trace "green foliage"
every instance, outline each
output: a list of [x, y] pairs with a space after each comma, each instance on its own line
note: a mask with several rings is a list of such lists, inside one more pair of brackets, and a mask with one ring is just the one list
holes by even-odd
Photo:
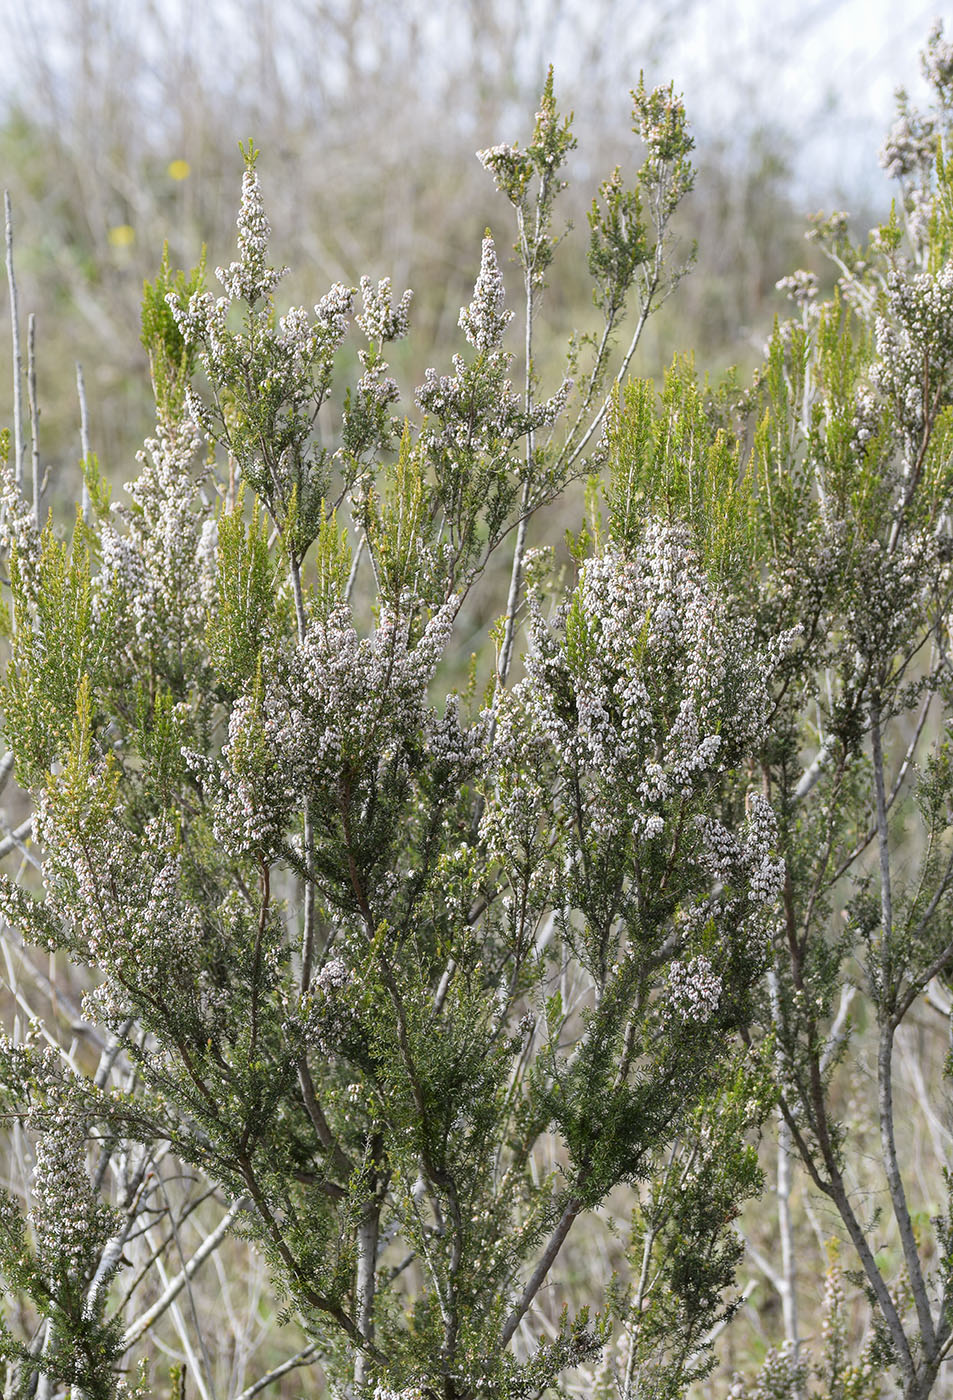
[[210, 659], [218, 677], [231, 694], [238, 696], [254, 674], [264, 646], [276, 624], [278, 607], [276, 565], [268, 546], [264, 524], [257, 501], [253, 506], [250, 518], [246, 523], [243, 486], [232, 507], [223, 506], [217, 522], [215, 602], [208, 614], [206, 629]]
[[723, 429], [714, 426], [690, 361], [676, 361], [666, 374], [660, 403], [650, 382], [630, 382], [614, 400], [607, 429], [608, 475], [606, 490], [610, 538], [622, 547], [636, 538], [646, 515], [687, 526], [696, 552], [713, 579], [738, 587], [750, 569], [755, 543], [755, 519], [751, 480], [740, 460], [740, 448]]
[[[729, 1295], [744, 1247], [734, 1227], [741, 1202], [760, 1191], [762, 1178], [755, 1150], [745, 1142], [746, 1135], [766, 1114], [770, 1096], [762, 1074], [739, 1062], [712, 1099], [698, 1103], [691, 1122], [663, 1163], [657, 1163], [645, 1201], [634, 1213], [627, 1255], [630, 1279], [625, 1288], [616, 1280], [611, 1296], [611, 1309], [622, 1327], [614, 1364], [624, 1369], [627, 1385], [653, 1397], [676, 1397], [710, 1374], [714, 1363], [704, 1344], [709, 1332], [732, 1318], [741, 1301]], [[595, 1395], [608, 1397], [613, 1394], [608, 1365], [597, 1379]]]
[[11, 660], [3, 683], [2, 702], [6, 734], [17, 755], [18, 775], [25, 786], [40, 782], [56, 755], [62, 751], [74, 724], [78, 692], [92, 676], [94, 685], [105, 680], [114, 639], [115, 599], [103, 597], [95, 615], [89, 553], [81, 525], [77, 526], [70, 547], [55, 537], [51, 520], [43, 532], [35, 573], [24, 570], [15, 549], [11, 554], [10, 565], [14, 634]]
[[[541, 287], [559, 239], [551, 234], [553, 204], [556, 196], [566, 185], [559, 173], [577, 143], [571, 132], [572, 117], [560, 118], [556, 107], [553, 70], [550, 66], [536, 115], [532, 139], [523, 153], [517, 146], [501, 145], [480, 153], [480, 159], [492, 173], [498, 188], [515, 208], [520, 236], [515, 248], [530, 284]], [[536, 183], [535, 196], [530, 197], [534, 179]]]
[[[422, 455], [412, 442], [409, 425], [405, 425], [396, 462], [386, 475], [383, 499], [377, 509], [374, 501], [369, 503], [369, 541], [374, 553], [377, 580], [382, 600], [396, 611], [406, 590], [424, 598], [432, 594], [434, 583], [429, 576], [433, 571], [430, 521], [432, 517]], [[338, 544], [333, 563], [320, 570], [319, 577], [326, 572], [334, 579], [332, 597], [342, 602], [348, 561], [343, 542]], [[330, 548], [337, 541], [328, 538]]]
[[689, 131], [684, 105], [674, 90], [674, 85], [647, 91], [644, 82], [644, 74], [640, 74], [639, 86], [632, 92], [634, 128], [647, 147], [648, 158], [639, 179], [644, 188], [657, 183], [663, 191], [663, 198], [667, 207], [664, 212], [673, 212], [684, 195], [692, 188], [694, 177], [690, 156], [694, 143]]
[[166, 241], [159, 273], [154, 282], [144, 282], [141, 321], [142, 326], [141, 341], [148, 353], [157, 409], [161, 417], [173, 422], [182, 412], [185, 393], [196, 368], [196, 352], [187, 343], [176, 322], [169, 301], [170, 296], [185, 304], [203, 290], [205, 278], [205, 254], [188, 276], [181, 270], [173, 273], [169, 261], [169, 249]]
[[96, 454], [92, 454], [82, 463], [83, 479], [87, 489], [91, 508], [101, 517], [106, 515], [110, 508], [111, 498], [111, 488], [109, 483], [102, 474]]
[[641, 202], [638, 190], [624, 190], [618, 166], [599, 189], [603, 208], [594, 200], [588, 218], [590, 228], [589, 271], [597, 285], [593, 295], [594, 303], [602, 310], [614, 312], [622, 308], [636, 272], [647, 256], [646, 232], [641, 217]]

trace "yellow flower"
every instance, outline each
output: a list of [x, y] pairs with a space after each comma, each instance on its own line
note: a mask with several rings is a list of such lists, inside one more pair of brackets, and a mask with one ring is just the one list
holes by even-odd
[[110, 246], [117, 248], [123, 248], [131, 246], [135, 242], [136, 236], [134, 228], [128, 224], [120, 224], [109, 229], [107, 235]]
[[167, 173], [173, 180], [180, 181], [187, 179], [192, 171], [189, 162], [181, 158], [176, 158], [171, 161], [167, 168]]

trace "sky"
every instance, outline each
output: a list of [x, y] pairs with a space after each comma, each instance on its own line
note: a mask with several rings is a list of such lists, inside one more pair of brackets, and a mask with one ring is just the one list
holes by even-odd
[[[915, 95], [920, 85], [917, 56], [934, 18], [945, 19], [948, 36], [953, 36], [953, 4], [927, 0], [703, 0], [444, 0], [439, 5], [396, 0], [155, 0], [106, 0], [107, 10], [132, 32], [146, 33], [153, 24], [195, 46], [198, 72], [209, 62], [208, 81], [215, 82], [215, 70], [248, 61], [244, 46], [262, 29], [248, 20], [269, 10], [282, 14], [286, 54], [294, 55], [294, 30], [321, 15], [349, 14], [364, 19], [364, 42], [376, 49], [392, 48], [396, 64], [409, 37], [396, 33], [404, 25], [427, 48], [427, 25], [432, 29], [426, 63], [434, 73], [447, 61], [447, 49], [456, 45], [455, 63], [466, 65], [472, 15], [509, 13], [505, 26], [493, 31], [503, 64], [511, 63], [533, 90], [548, 61], [555, 61], [558, 78], [576, 69], [579, 89], [585, 84], [587, 59], [615, 50], [625, 71], [619, 99], [635, 81], [642, 61], [655, 82], [670, 77], [685, 96], [690, 119], [698, 134], [730, 146], [761, 125], [786, 136], [796, 195], [824, 200], [867, 196], [878, 201], [883, 190], [876, 153], [892, 117], [895, 87], [904, 83]], [[0, 0], [0, 20], [15, 52], [18, 42], [39, 43], [55, 66], [71, 66], [67, 48], [77, 37], [63, 26], [64, 0]], [[68, 0], [76, 17], [97, 12], [97, 0]], [[15, 64], [0, 76], [0, 99], [16, 85]], [[333, 70], [332, 44], [321, 51]]]
[[883, 187], [876, 154], [893, 115], [895, 87], [903, 84], [914, 97], [923, 90], [917, 58], [935, 18], [943, 19], [947, 38], [953, 37], [953, 7], [934, 1], [864, 0], [781, 0], [697, 0], [690, 23], [675, 30], [664, 60], [686, 94], [698, 129], [714, 133], [751, 120], [765, 120], [788, 132], [792, 142], [790, 157], [797, 192], [821, 191], [829, 198], [841, 186], [846, 197]]

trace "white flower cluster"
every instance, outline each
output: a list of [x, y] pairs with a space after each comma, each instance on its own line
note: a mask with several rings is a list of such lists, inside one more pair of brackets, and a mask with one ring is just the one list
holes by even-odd
[[924, 606], [933, 589], [950, 571], [941, 561], [938, 541], [932, 532], [920, 530], [902, 536], [896, 549], [889, 551], [876, 539], [856, 550], [853, 565], [856, 583], [845, 618], [844, 630], [860, 657], [889, 659], [911, 634], [911, 630], [919, 631], [924, 614]]
[[197, 558], [199, 591], [206, 609], [215, 601], [218, 569], [218, 524], [216, 519], [209, 517], [202, 523], [197, 546]]
[[375, 289], [369, 277], [365, 275], [360, 280], [363, 310], [354, 318], [370, 342], [386, 342], [399, 339], [407, 335], [409, 327], [409, 311], [413, 296], [412, 289], [405, 290], [397, 306], [393, 307], [391, 279], [386, 277], [380, 280]]
[[553, 396], [532, 408], [529, 414], [523, 412], [521, 400], [504, 376], [510, 357], [502, 351], [490, 351], [490, 371], [496, 381], [482, 399], [476, 398], [465, 361], [456, 353], [452, 358], [454, 375], [441, 375], [433, 368], [426, 369], [424, 384], [417, 389], [415, 397], [419, 407], [427, 414], [444, 421], [441, 428], [427, 427], [421, 437], [431, 445], [439, 445], [451, 454], [461, 450], [486, 451], [496, 443], [509, 446], [527, 433], [553, 424], [564, 408], [572, 387], [572, 379], [565, 380]]
[[[758, 739], [764, 724], [773, 658], [757, 652], [749, 623], [733, 619], [704, 575], [682, 530], [651, 523], [635, 556], [608, 552], [587, 562], [571, 609], [555, 631], [536, 613], [527, 680], [516, 688], [517, 706], [552, 745], [561, 763], [599, 773], [609, 791], [629, 793], [628, 811], [613, 798], [615, 818], [640, 824], [673, 795], [689, 796], [698, 781]], [[505, 747], [522, 741], [504, 726], [498, 740]]]
[[498, 348], [514, 313], [505, 309], [505, 289], [493, 239], [488, 235], [483, 238], [480, 271], [475, 284], [473, 297], [468, 307], [461, 308], [458, 324], [463, 331], [469, 344], [482, 353]]
[[33, 1173], [30, 1214], [38, 1260], [49, 1276], [64, 1275], [75, 1282], [90, 1268], [108, 1234], [108, 1211], [94, 1194], [86, 1169], [86, 1135], [80, 1122], [63, 1112], [51, 1123], [45, 1122], [37, 1140]]
[[499, 143], [494, 146], [477, 151], [477, 157], [483, 167], [493, 175], [497, 189], [513, 203], [518, 205], [523, 197], [531, 174], [532, 166], [528, 156], [519, 150], [517, 146], [506, 143]]
[[724, 988], [722, 978], [715, 972], [710, 958], [703, 955], [691, 958], [688, 962], [674, 962], [669, 971], [665, 993], [665, 1019], [702, 1024], [708, 1021], [717, 1013]]
[[[166, 297], [181, 334], [202, 365], [213, 389], [214, 407], [187, 389], [186, 410], [211, 440], [226, 443], [242, 475], [260, 497], [282, 530], [293, 528], [295, 550], [306, 549], [318, 531], [327, 483], [327, 452], [314, 440], [315, 417], [329, 391], [335, 354], [349, 326], [354, 290], [336, 283], [315, 307], [312, 320], [304, 307], [294, 306], [275, 323], [270, 304], [245, 313], [241, 331], [228, 328], [234, 302], [244, 297], [253, 308], [257, 299], [270, 296], [280, 274], [264, 266], [267, 230], [256, 177], [246, 170], [239, 238], [239, 261], [220, 273], [226, 294], [216, 299], [207, 292], [194, 293], [185, 305], [175, 291]], [[368, 373], [358, 387], [358, 398], [370, 402], [372, 427], [381, 406], [392, 401], [397, 389], [391, 381], [382, 381], [381, 368], [367, 365]], [[402, 302], [397, 319], [407, 308]]]
[[[532, 776], [524, 775], [521, 781], [502, 783], [484, 810], [480, 833], [491, 859], [497, 860], [508, 876], [511, 886], [520, 888], [520, 910], [541, 909], [554, 895], [554, 873], [544, 858], [546, 838], [541, 829], [541, 821], [546, 815], [550, 797]], [[511, 918], [516, 918], [517, 911], [511, 897], [505, 896], [501, 908]]]
[[727, 882], [731, 880], [740, 865], [741, 849], [737, 838], [720, 822], [707, 816], [700, 815], [694, 820], [702, 839], [702, 861], [712, 879], [718, 882]]
[[264, 860], [273, 860], [280, 849], [292, 797], [269, 744], [259, 704], [254, 697], [244, 696], [236, 700], [229, 718], [228, 737], [223, 749], [220, 766], [190, 753], [188, 757], [194, 769], [212, 782], [215, 837], [234, 855], [260, 854]]
[[922, 429], [924, 418], [925, 369], [932, 383], [953, 366], [953, 259], [947, 259], [935, 274], [923, 273], [903, 278], [894, 273], [889, 280], [886, 311], [876, 319], [875, 333], [877, 359], [871, 372], [875, 385], [894, 402], [901, 427], [909, 433], [918, 434]]
[[126, 528], [121, 531], [108, 522], [102, 532], [102, 569], [106, 595], [113, 586], [119, 589], [128, 608], [138, 637], [156, 652], [187, 661], [191, 648], [201, 646], [205, 604], [215, 584], [214, 556], [209, 557], [214, 528], [197, 499], [199, 482], [191, 471], [199, 443], [193, 422], [186, 420], [171, 430], [161, 426], [137, 456], [142, 468], [139, 478], [125, 486], [132, 506], [114, 503], [112, 509], [115, 520]]
[[353, 304], [354, 291], [340, 283], [335, 283], [314, 308], [315, 322], [324, 342], [336, 346], [342, 341], [348, 331]]
[[383, 360], [365, 366], [364, 372], [357, 383], [355, 390], [356, 397], [364, 403], [366, 409], [372, 413], [376, 410], [385, 408], [399, 399], [400, 395], [399, 387], [395, 379], [385, 373], [387, 366]]
[[777, 822], [771, 806], [762, 793], [750, 793], [747, 800], [747, 818], [737, 837], [716, 819], [701, 815], [696, 818], [696, 826], [702, 838], [702, 863], [714, 881], [721, 883], [742, 883], [746, 886], [750, 903], [756, 906], [773, 906], [781, 891], [784, 874], [784, 862], [773, 854], [777, 844]]
[[838, 1346], [842, 1352], [846, 1350], [847, 1340], [847, 1328], [846, 1324], [847, 1302], [842, 1273], [835, 1263], [827, 1269], [823, 1299], [823, 1319], [821, 1329], [821, 1337], [826, 1349]]
[[331, 995], [335, 992], [350, 984], [353, 979], [353, 974], [341, 958], [331, 958], [320, 970], [314, 980], [316, 986], [327, 996]]
[[816, 274], [808, 270], [798, 269], [792, 274], [781, 278], [776, 284], [777, 290], [781, 291], [799, 306], [812, 302], [816, 299], [819, 289], [819, 283]]
[[567, 377], [562, 382], [559, 388], [550, 398], [532, 408], [528, 418], [528, 426], [534, 431], [542, 427], [547, 427], [552, 425], [563, 411], [573, 387], [574, 381]]
[[[463, 731], [453, 703], [439, 717], [428, 703], [428, 687], [450, 636], [456, 604], [450, 601], [433, 616], [414, 646], [409, 641], [406, 622], [385, 609], [372, 636], [359, 637], [346, 606], [337, 608], [324, 621], [315, 617], [304, 640], [271, 655], [263, 695], [241, 697], [232, 708], [226, 744], [218, 761], [190, 753], [185, 757], [201, 779], [212, 809], [215, 834], [230, 854], [274, 858], [286, 836], [286, 828], [305, 795], [311, 795], [331, 822], [341, 800], [342, 773], [348, 774], [348, 800], [356, 823], [384, 774], [406, 774], [417, 760], [413, 756], [422, 740], [429, 763], [457, 778], [478, 763], [481, 730]], [[333, 963], [324, 972], [332, 977]]]
[[[270, 336], [272, 350], [282, 356], [286, 372], [293, 377], [307, 375], [316, 362], [323, 373], [328, 372], [334, 353], [349, 330], [354, 294], [354, 290], [336, 282], [315, 306], [313, 322], [305, 307], [293, 306], [279, 319], [277, 328]], [[167, 300], [179, 330], [188, 345], [199, 348], [202, 364], [214, 381], [227, 378], [229, 352], [247, 350], [244, 335], [228, 331], [227, 321], [233, 298], [229, 296], [214, 298], [207, 290], [194, 294], [184, 306], [175, 293], [169, 293]], [[204, 424], [209, 416], [199, 401], [191, 394], [187, 403], [191, 416]]]
[[936, 20], [930, 31], [926, 48], [920, 57], [924, 76], [928, 82], [941, 97], [948, 101], [953, 91], [953, 44], [943, 39], [943, 21]]
[[[314, 404], [325, 392], [335, 352], [348, 331], [355, 290], [336, 282], [314, 308], [313, 321], [303, 306], [292, 306], [273, 327], [260, 317], [254, 346], [246, 334], [228, 330], [229, 313], [235, 301], [243, 299], [250, 304], [270, 295], [283, 273], [265, 266], [269, 230], [255, 171], [246, 169], [239, 223], [239, 259], [227, 269], [216, 269], [226, 294], [215, 299], [208, 290], [195, 293], [184, 305], [175, 291], [166, 296], [178, 329], [189, 346], [198, 350], [200, 361], [213, 384], [228, 385], [236, 376], [236, 362], [246, 361], [242, 389], [247, 394], [247, 367], [255, 360], [252, 376], [257, 393], [266, 393], [280, 382], [286, 387], [286, 407], [293, 413], [295, 404]], [[189, 415], [213, 437], [221, 436], [221, 425], [190, 389], [186, 402]]]
[[480, 358], [474, 366], [468, 366], [460, 355], [452, 356], [453, 375], [441, 375], [433, 368], [426, 369], [424, 383], [416, 391], [415, 400], [424, 413], [439, 421], [424, 426], [422, 442], [454, 459], [459, 452], [485, 452], [501, 446], [504, 450], [528, 433], [553, 424], [564, 408], [573, 383], [567, 378], [553, 396], [525, 411], [507, 376], [512, 356], [500, 346], [512, 313], [504, 309], [504, 286], [492, 239], [488, 235], [483, 241], [480, 270], [469, 306], [461, 309], [459, 323], [470, 345], [478, 351]]
[[370, 446], [388, 442], [391, 433], [400, 431], [400, 420], [395, 417], [387, 421], [386, 408], [400, 398], [398, 382], [386, 373], [388, 366], [380, 352], [384, 343], [406, 336], [409, 325], [409, 309], [413, 293], [409, 290], [405, 291], [398, 306], [393, 306], [390, 278], [381, 279], [375, 288], [367, 276], [360, 278], [363, 308], [355, 319], [371, 343], [369, 348], [359, 350], [357, 355], [364, 370], [344, 411], [344, 441], [349, 450], [359, 455]]
[[880, 165], [890, 179], [905, 179], [913, 175], [924, 176], [932, 166], [935, 153], [935, 134], [931, 122], [905, 110], [901, 111], [891, 126], [879, 154]]
[[342, 957], [335, 957], [328, 960], [314, 978], [311, 989], [320, 991], [321, 997], [312, 996], [304, 1024], [304, 1033], [307, 1040], [317, 1048], [326, 1059], [331, 1060], [340, 1055], [355, 1025], [353, 1013], [346, 994], [348, 989], [354, 984], [354, 974]]
[[861, 386], [856, 393], [854, 414], [851, 421], [854, 449], [862, 455], [868, 444], [881, 425], [882, 417], [882, 410], [875, 396], [869, 387]]
[[[500, 374], [496, 393], [484, 403], [475, 403], [473, 390], [468, 379], [467, 366], [459, 354], [452, 356], [454, 375], [440, 375], [432, 366], [426, 369], [424, 382], [415, 392], [416, 403], [424, 413], [443, 421], [439, 429], [426, 425], [422, 436], [431, 446], [439, 445], [451, 453], [461, 450], [485, 451], [498, 438], [512, 443], [517, 437], [516, 422], [520, 409], [520, 398], [512, 390], [511, 383]], [[510, 357], [495, 351], [499, 364], [493, 367], [503, 371]]]
[[247, 166], [243, 176], [241, 205], [237, 221], [239, 258], [226, 268], [216, 268], [216, 274], [226, 293], [233, 300], [243, 299], [252, 305], [261, 298], [271, 295], [287, 269], [275, 269], [267, 266], [267, 256], [270, 233], [270, 226], [266, 215], [257, 173], [252, 166]]
[[466, 727], [461, 718], [458, 697], [449, 694], [446, 699], [443, 713], [431, 712], [428, 716], [426, 732], [428, 754], [432, 763], [450, 774], [462, 775], [473, 774], [482, 765], [485, 755], [485, 736], [488, 716], [484, 715]]
[[742, 829], [741, 847], [747, 881], [749, 902], [769, 908], [775, 904], [783, 888], [785, 868], [783, 859], [774, 855], [778, 842], [777, 820], [771, 805], [762, 793], [750, 793], [748, 801], [748, 817]]
[[280, 680], [265, 692], [265, 732], [285, 766], [290, 783], [300, 792], [313, 785], [334, 784], [342, 760], [369, 759], [402, 753], [409, 737], [419, 730], [425, 714], [427, 688], [449, 638], [455, 605], [447, 604], [433, 616], [416, 646], [409, 646], [405, 622], [383, 610], [378, 628], [370, 637], [360, 638], [345, 607], [334, 610], [325, 622], [315, 621], [304, 641], [285, 657]]
[[[193, 294], [187, 303], [182, 303], [175, 292], [168, 293], [166, 299], [180, 333], [187, 344], [191, 346], [204, 346], [202, 359], [206, 369], [219, 366], [223, 363], [227, 353], [229, 338], [227, 326], [227, 317], [231, 303], [228, 297], [215, 298], [209, 291], [201, 291]], [[190, 416], [195, 417], [195, 405], [197, 401], [193, 397], [187, 397], [187, 406]]]
[[656, 167], [687, 153], [691, 145], [690, 138], [686, 137], [687, 126], [684, 102], [674, 91], [673, 87], [657, 87], [647, 94], [642, 91], [635, 93], [636, 105], [633, 114], [636, 120], [635, 129], [647, 148], [649, 163]]
[[88, 807], [79, 815], [70, 806], [70, 795], [53, 782], [41, 796], [36, 809], [36, 833], [44, 848], [43, 877], [49, 914], [83, 946], [85, 956], [105, 973], [110, 997], [121, 1005], [126, 999], [124, 988], [136, 987], [145, 1001], [164, 1006], [170, 981], [185, 985], [193, 983], [197, 956], [203, 945], [203, 922], [198, 907], [184, 895], [172, 821], [162, 817], [153, 818], [135, 835], [121, 819], [105, 764], [91, 770], [87, 782]]
[[0, 459], [0, 549], [5, 557], [9, 559], [10, 551], [15, 549], [21, 576], [29, 596], [34, 592], [40, 555], [40, 531], [33, 517], [32, 511], [16, 482], [14, 471], [8, 461]]
[[287, 352], [295, 369], [302, 370], [311, 364], [318, 349], [318, 336], [305, 307], [293, 305], [284, 315], [279, 318], [276, 344]]
[[499, 162], [512, 159], [520, 154], [516, 147], [508, 143], [499, 143], [491, 147], [482, 149], [477, 152], [477, 157], [483, 167], [492, 171]]
[[[714, 918], [720, 942], [737, 940], [757, 959], [764, 954], [767, 918], [781, 887], [784, 865], [776, 856], [777, 835], [770, 805], [758, 793], [749, 797], [747, 818], [735, 833], [703, 813], [715, 776], [738, 763], [762, 740], [769, 710], [771, 678], [793, 637], [787, 633], [768, 647], [757, 647], [750, 621], [737, 618], [701, 567], [683, 529], [657, 523], [647, 524], [641, 545], [632, 553], [607, 552], [588, 561], [571, 603], [550, 624], [536, 607], [526, 674], [499, 712], [494, 749], [499, 778], [484, 817], [483, 834], [495, 858], [520, 870], [533, 899], [557, 898], [565, 907], [595, 908], [604, 896], [616, 920], [638, 934], [654, 895], [642, 884], [652, 870], [664, 871], [671, 849], [682, 850], [678, 909], [672, 916], [681, 947], [710, 934]], [[561, 833], [558, 861], [549, 854], [554, 832]]]

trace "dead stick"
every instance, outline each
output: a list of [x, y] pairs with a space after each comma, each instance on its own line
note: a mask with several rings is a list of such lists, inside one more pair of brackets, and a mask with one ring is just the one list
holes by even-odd
[[38, 434], [39, 412], [37, 400], [35, 342], [35, 315], [31, 313], [28, 319], [28, 370], [27, 377], [31, 433], [32, 478], [33, 513], [35, 522], [39, 525], [40, 519], [40, 494], [41, 490], [39, 441]]
[[23, 450], [22, 427], [22, 362], [20, 344], [17, 295], [13, 259], [13, 228], [11, 202], [8, 191], [4, 191], [5, 228], [6, 240], [6, 265], [10, 296], [14, 379], [14, 463], [15, 479], [18, 486], [22, 486], [22, 460]]
[[80, 430], [83, 472], [82, 495], [82, 513], [84, 521], [88, 519], [90, 507], [90, 501], [87, 474], [90, 451], [88, 412], [84, 378], [81, 364], [76, 362], [76, 377], [77, 389], [80, 411]]

